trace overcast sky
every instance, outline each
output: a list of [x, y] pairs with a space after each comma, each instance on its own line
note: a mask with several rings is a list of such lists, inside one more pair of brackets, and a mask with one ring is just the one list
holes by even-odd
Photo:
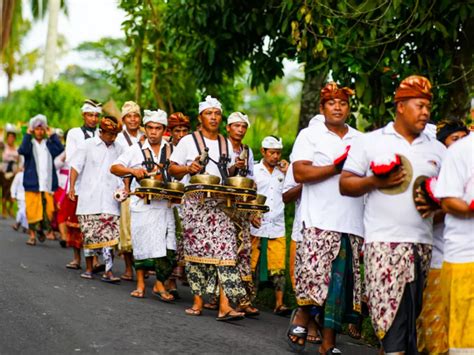
[[[70, 64], [78, 64], [82, 66], [97, 67], [98, 63], [90, 61], [71, 50], [81, 43], [87, 41], [96, 41], [103, 37], [123, 37], [124, 35], [121, 29], [121, 24], [125, 18], [125, 13], [119, 9], [116, 0], [67, 0], [69, 16], [61, 14], [59, 20], [59, 33], [63, 35], [66, 39], [68, 48], [70, 49], [66, 55], [57, 61], [59, 72], [63, 70]], [[47, 15], [45, 20], [34, 24], [29, 34], [23, 44], [24, 52], [40, 47], [44, 48], [46, 40], [47, 28]], [[24, 87], [31, 88], [37, 81], [41, 81], [43, 72], [42, 67], [43, 63], [42, 60], [38, 63], [38, 69], [31, 73], [15, 77], [11, 89], [16, 90]], [[5, 96], [7, 87], [6, 78], [1, 72], [0, 81], [0, 96]], [[29, 1], [24, 0], [24, 8], [27, 8]]]

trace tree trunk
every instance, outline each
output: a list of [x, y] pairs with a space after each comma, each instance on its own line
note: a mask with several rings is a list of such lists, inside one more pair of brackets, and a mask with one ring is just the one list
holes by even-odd
[[319, 113], [319, 101], [320, 91], [326, 80], [328, 73], [327, 67], [325, 67], [318, 71], [312, 70], [311, 65], [307, 63], [305, 66], [305, 74], [301, 97], [298, 131], [308, 126], [308, 124], [312, 117]]
[[140, 44], [139, 42], [136, 49], [135, 62], [135, 77], [136, 85], [135, 98], [135, 102], [139, 105], [141, 105], [142, 83], [141, 85], [142, 73], [142, 62], [143, 44], [143, 40], [140, 40]]
[[2, 54], [7, 46], [11, 35], [13, 14], [15, 13], [16, 0], [0, 0], [0, 14], [1, 18], [0, 35], [0, 54]]
[[48, 5], [48, 29], [45, 56], [44, 68], [43, 83], [46, 84], [54, 80], [55, 70], [55, 63], [57, 48], [58, 26], [58, 19], [60, 8], [60, 0], [49, 0]]

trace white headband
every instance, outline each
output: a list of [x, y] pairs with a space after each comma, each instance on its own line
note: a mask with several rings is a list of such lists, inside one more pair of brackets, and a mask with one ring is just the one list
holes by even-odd
[[42, 126], [47, 127], [47, 120], [46, 116], [42, 115], [43, 114], [38, 114], [30, 119], [29, 124], [29, 126], [33, 129], [37, 127]]
[[88, 103], [84, 103], [84, 104], [81, 108], [82, 113], [96, 113], [101, 114], [102, 112], [102, 107], [100, 106], [93, 106], [92, 104]]
[[281, 138], [275, 139], [277, 138], [270, 136], [268, 136], [264, 138], [262, 142], [262, 148], [267, 149], [282, 149], [283, 147], [282, 139]]
[[16, 126], [10, 123], [6, 123], [5, 128], [6, 133], [17, 133], [17, 131]]
[[168, 124], [167, 114], [165, 111], [158, 109], [157, 111], [145, 110], [144, 109], [143, 125], [145, 125], [150, 122], [162, 124], [162, 125], [167, 126]]
[[247, 124], [247, 127], [250, 127], [250, 122], [248, 116], [239, 112], [235, 112], [233, 113], [232, 113], [228, 116], [227, 123], [229, 125], [233, 123], [242, 122]]
[[209, 95], [205, 98], [205, 101], [199, 103], [199, 114], [203, 112], [205, 110], [209, 108], [216, 108], [222, 111], [222, 106], [220, 102], [215, 98], [214, 98]]

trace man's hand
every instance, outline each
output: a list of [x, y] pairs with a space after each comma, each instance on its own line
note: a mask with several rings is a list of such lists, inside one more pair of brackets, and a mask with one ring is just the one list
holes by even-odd
[[75, 201], [76, 199], [76, 195], [74, 187], [70, 187], [68, 194], [68, 198], [72, 201]]
[[139, 169], [131, 169], [130, 172], [137, 180], [143, 179], [147, 174], [147, 172], [146, 170], [142, 168], [137, 168]]
[[418, 187], [416, 191], [416, 195], [414, 200], [416, 203], [416, 208], [419, 213], [420, 213], [422, 218], [425, 218], [430, 217], [431, 213], [432, 214], [440, 208], [437, 208], [431, 203], [427, 200], [421, 187]]
[[246, 167], [246, 161], [237, 157], [235, 161], [234, 167], [240, 169], [245, 169]]
[[384, 178], [373, 176], [375, 185], [377, 189], [384, 188], [388, 188], [397, 186], [401, 184], [404, 180], [406, 175], [406, 171], [402, 167], [390, 173], [388, 177]]
[[257, 216], [255, 216], [250, 220], [250, 224], [251, 223], [253, 227], [258, 228], [262, 227], [261, 226], [262, 220], [261, 216], [255, 215]]
[[33, 129], [29, 126], [28, 125], [27, 132], [25, 133], [32, 135], [33, 133]]
[[199, 157], [200, 159], [199, 155], [187, 168], [187, 170], [188, 174], [192, 175], [197, 174], [202, 170], [202, 166], [199, 163]]
[[51, 127], [48, 126], [46, 129], [46, 138], [48, 138], [52, 135], [52, 131], [53, 132]]
[[284, 159], [282, 159], [279, 163], [278, 165], [280, 170], [281, 170], [285, 175], [289, 167], [289, 162]]

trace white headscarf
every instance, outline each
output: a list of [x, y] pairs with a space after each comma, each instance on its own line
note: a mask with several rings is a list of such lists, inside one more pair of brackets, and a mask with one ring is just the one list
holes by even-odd
[[168, 124], [167, 114], [165, 111], [158, 109], [157, 111], [145, 110], [144, 109], [143, 125], [145, 125], [150, 122], [157, 123], [159, 123], [165, 126], [169, 125]]
[[30, 119], [29, 124], [30, 128], [34, 129], [35, 128], [41, 126], [45, 127], [45, 129], [48, 125], [47, 124], [47, 120], [46, 116], [42, 115], [43, 114], [38, 114]]
[[216, 108], [222, 111], [222, 106], [220, 102], [215, 98], [214, 98], [209, 95], [205, 98], [205, 101], [199, 103], [199, 114], [203, 112], [205, 110], [209, 108]]
[[102, 112], [102, 107], [100, 103], [94, 103], [94, 102], [90, 100], [86, 100], [81, 108], [82, 113], [96, 113], [101, 114]]
[[249, 126], [250, 128], [250, 122], [248, 116], [240, 112], [233, 112], [228, 116], [227, 123], [229, 125], [233, 123], [240, 122], [246, 123], [248, 128]]
[[282, 139], [280, 138], [278, 138], [278, 139], [272, 136], [268, 136], [264, 138], [262, 142], [262, 148], [267, 149], [282, 149], [283, 147]]

